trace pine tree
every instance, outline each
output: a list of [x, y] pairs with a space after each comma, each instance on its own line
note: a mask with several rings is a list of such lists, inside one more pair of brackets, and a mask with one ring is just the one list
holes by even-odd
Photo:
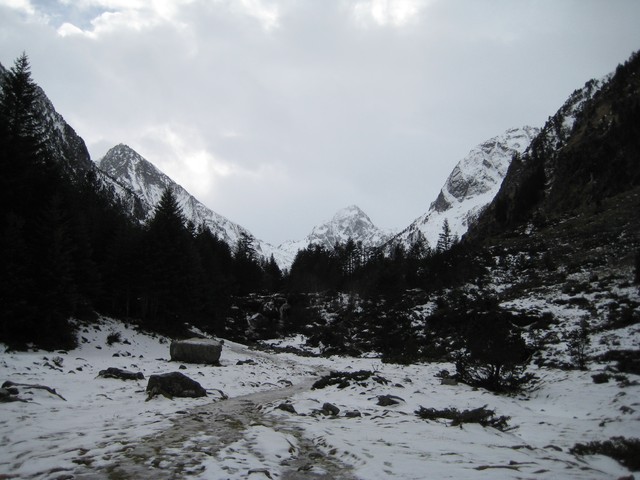
[[[22, 216], [35, 204], [40, 203], [45, 193], [51, 189], [47, 187], [46, 178], [48, 172], [43, 171], [44, 157], [42, 134], [37, 113], [37, 103], [38, 93], [37, 86], [31, 78], [30, 67], [27, 55], [23, 54], [6, 74], [3, 80], [0, 96], [0, 207], [5, 211], [11, 206], [14, 212]], [[21, 199], [20, 205], [16, 205], [10, 200], [19, 195]], [[45, 191], [41, 191], [40, 186], [45, 187]]]
[[257, 254], [254, 245], [254, 239], [246, 233], [242, 233], [236, 244], [234, 255], [234, 270], [237, 286], [237, 293], [241, 295], [257, 291], [261, 285], [263, 272], [257, 260]]
[[37, 115], [37, 107], [36, 102], [38, 95], [38, 88], [31, 76], [29, 60], [24, 52], [14, 63], [13, 67], [7, 72], [0, 98], [0, 111], [6, 123], [7, 133], [11, 142], [23, 141], [31, 143], [40, 137], [41, 130]]
[[443, 223], [442, 232], [440, 233], [436, 247], [436, 252], [442, 252], [450, 249], [453, 244], [453, 239], [450, 228], [448, 220], [446, 217]]
[[195, 307], [194, 301], [197, 294], [197, 254], [193, 240], [186, 226], [185, 218], [173, 192], [168, 187], [164, 192], [147, 229], [145, 242], [148, 246], [145, 291], [143, 296], [142, 315], [160, 328], [167, 329], [179, 328], [181, 320], [186, 320]]
[[199, 255], [202, 273], [202, 297], [201, 301], [203, 322], [207, 323], [203, 326], [213, 333], [220, 334], [224, 332], [225, 323], [231, 303], [231, 298], [233, 291], [233, 281], [232, 277], [233, 259], [229, 245], [212, 233], [205, 225], [199, 227], [195, 239], [195, 244]]
[[282, 272], [279, 267], [272, 253], [269, 260], [265, 262], [263, 267], [264, 275], [263, 285], [265, 290], [269, 292], [275, 292], [279, 290], [282, 284], [283, 276]]

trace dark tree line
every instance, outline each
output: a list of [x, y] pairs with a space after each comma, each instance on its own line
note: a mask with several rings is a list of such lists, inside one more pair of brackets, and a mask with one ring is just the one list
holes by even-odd
[[408, 248], [399, 243], [374, 249], [365, 249], [361, 243], [350, 240], [344, 244], [337, 244], [331, 249], [318, 245], [311, 245], [297, 253], [286, 281], [287, 290], [294, 292], [348, 291], [367, 297], [383, 296], [392, 299], [399, 297], [408, 289], [419, 288], [427, 290], [435, 290], [446, 285], [451, 285], [482, 276], [485, 270], [477, 260], [481, 253], [472, 246], [460, 242], [451, 232], [448, 222], [445, 221], [436, 246], [432, 249], [423, 241], [416, 241]]
[[37, 108], [38, 89], [31, 77], [28, 58], [24, 53], [1, 80], [0, 109], [0, 340], [17, 347], [33, 344], [47, 348], [71, 348], [76, 340], [69, 318], [92, 319], [94, 311], [142, 321], [152, 328], [168, 331], [179, 329], [185, 321], [221, 332], [232, 295], [279, 287], [283, 277], [273, 258], [266, 262], [258, 259], [249, 237], [243, 238], [232, 248], [206, 228], [188, 225], [171, 191], [166, 191], [152, 218], [144, 226], [133, 219], [112, 193], [106, 189], [91, 171], [70, 177], [56, 160]]

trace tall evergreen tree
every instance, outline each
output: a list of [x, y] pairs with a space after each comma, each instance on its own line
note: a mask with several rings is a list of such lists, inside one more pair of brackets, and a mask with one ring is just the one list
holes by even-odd
[[31, 76], [30, 66], [28, 56], [24, 53], [14, 61], [14, 65], [7, 73], [3, 83], [2, 93], [0, 97], [0, 111], [5, 120], [7, 133], [12, 141], [25, 141], [30, 144], [25, 146], [33, 148], [34, 140], [39, 138], [41, 130], [37, 115], [36, 101], [38, 96], [38, 88]]
[[453, 238], [448, 220], [445, 218], [442, 229], [441, 233], [440, 233], [436, 247], [436, 252], [442, 252], [450, 249], [453, 244]]
[[161, 328], [179, 328], [180, 320], [186, 320], [193, 310], [196, 281], [197, 257], [192, 238], [186, 227], [185, 218], [173, 192], [168, 187], [164, 192], [152, 218], [148, 225], [145, 244], [148, 245], [145, 291], [143, 298], [142, 315]]
[[242, 233], [236, 244], [234, 255], [234, 268], [237, 285], [237, 293], [242, 295], [259, 290], [262, 282], [262, 270], [258, 261], [253, 238], [246, 234]]

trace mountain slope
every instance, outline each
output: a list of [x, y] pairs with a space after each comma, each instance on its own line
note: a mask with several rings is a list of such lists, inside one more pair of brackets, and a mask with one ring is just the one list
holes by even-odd
[[356, 242], [361, 242], [365, 248], [378, 247], [389, 239], [390, 234], [375, 226], [367, 214], [355, 205], [340, 210], [329, 220], [314, 227], [310, 233], [303, 240], [286, 242], [280, 245], [279, 249], [287, 253], [290, 257], [292, 263], [297, 252], [311, 245], [319, 245], [331, 250], [337, 244], [344, 244], [350, 239]]
[[274, 247], [255, 238], [248, 230], [213, 211], [200, 202], [182, 187], [127, 145], [119, 144], [109, 150], [99, 162], [99, 168], [132, 191], [141, 200], [143, 216], [143, 220], [150, 218], [165, 189], [170, 188], [176, 196], [185, 217], [196, 226], [205, 225], [213, 233], [232, 247], [245, 235], [253, 239], [254, 247], [259, 255], [268, 258], [273, 254], [276, 261], [280, 264], [284, 262], [283, 255]]
[[511, 164], [504, 181], [495, 199], [479, 219], [468, 237], [478, 239], [510, 230], [528, 222], [540, 225], [566, 215], [591, 214], [602, 206], [605, 199], [621, 195], [640, 186], [640, 55], [634, 54], [629, 61], [617, 68], [616, 73], [599, 81], [591, 80], [581, 89], [576, 90], [554, 116], [550, 118], [521, 159]]
[[394, 245], [399, 243], [407, 247], [420, 240], [425, 241], [431, 248], [435, 247], [445, 219], [448, 220], [452, 235], [462, 236], [481, 211], [488, 205], [498, 191], [513, 156], [522, 154], [539, 131], [535, 128], [527, 126], [508, 130], [504, 133], [488, 140], [472, 149], [466, 157], [459, 162], [448, 177], [437, 198], [430, 206], [429, 210], [396, 236], [390, 243]]

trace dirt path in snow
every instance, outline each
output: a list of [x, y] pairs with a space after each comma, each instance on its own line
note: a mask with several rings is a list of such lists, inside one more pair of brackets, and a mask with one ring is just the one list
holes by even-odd
[[[294, 395], [310, 389], [315, 379], [310, 379], [295, 385], [236, 397], [201, 406], [188, 411], [173, 420], [173, 425], [161, 433], [143, 438], [134, 444], [128, 445], [113, 455], [113, 464], [88, 470], [82, 468], [75, 472], [74, 479], [178, 479], [193, 476], [207, 477], [204, 464], [214, 462], [221, 450], [243, 439], [246, 429], [253, 425], [263, 425], [277, 432], [293, 436], [298, 444], [291, 456], [280, 463], [276, 472], [273, 465], [263, 468], [256, 468], [255, 464], [244, 464], [241, 451], [235, 458], [224, 457], [234, 465], [229, 468], [229, 477], [280, 479], [292, 480], [303, 479], [323, 480], [356, 478], [350, 473], [350, 467], [322, 453], [312, 441], [304, 436], [304, 432], [294, 425], [265, 415], [264, 406], [281, 402]], [[261, 458], [261, 451], [250, 451], [253, 457]], [[244, 447], [251, 449], [250, 443]]]

